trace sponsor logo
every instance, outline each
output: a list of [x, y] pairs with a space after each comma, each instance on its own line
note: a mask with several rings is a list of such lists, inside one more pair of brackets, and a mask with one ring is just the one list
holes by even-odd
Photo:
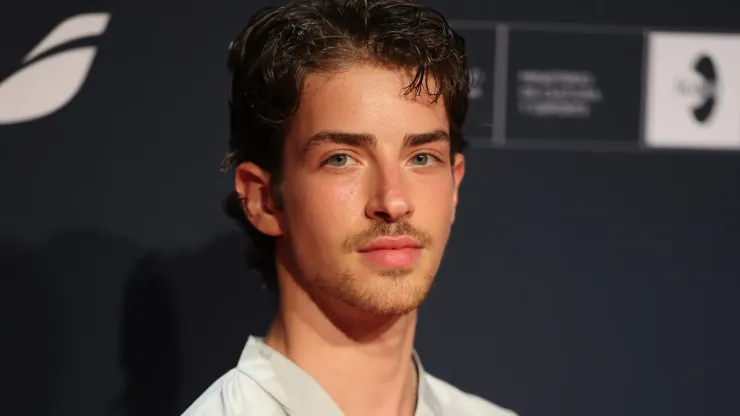
[[526, 69], [517, 71], [517, 87], [518, 111], [520, 115], [538, 118], [587, 118], [591, 116], [592, 106], [603, 101], [603, 94], [597, 84], [596, 76], [591, 71], [567, 70], [540, 70]]
[[486, 80], [486, 75], [482, 68], [478, 67], [474, 67], [469, 70], [469, 84], [470, 82], [469, 98], [473, 100], [479, 99], [483, 97], [485, 93], [484, 92], [483, 86]]
[[566, 147], [617, 146], [639, 146], [639, 132], [643, 45], [644, 41], [641, 35], [604, 34], [596, 33], [538, 31], [534, 29], [511, 30], [509, 34], [506, 106], [506, 144], [511, 145]]
[[740, 149], [740, 35], [692, 33], [655, 32], [648, 35], [649, 46], [645, 106], [645, 143], [652, 147], [679, 148]]
[[464, 127], [464, 135], [473, 143], [481, 142], [490, 143], [492, 135], [493, 101], [493, 84], [494, 62], [496, 39], [496, 31], [489, 29], [466, 29], [463, 21], [462, 26], [457, 29], [458, 33], [465, 38], [468, 67], [469, 89], [468, 96], [470, 103]]
[[691, 106], [692, 113], [697, 122], [703, 123], [707, 122], [715, 107], [717, 96], [717, 70], [712, 60], [708, 55], [702, 54], [696, 61], [693, 67], [696, 72], [702, 79], [698, 82], [694, 82], [683, 79], [679, 79], [677, 87], [680, 93], [685, 96], [692, 96], [701, 97], [698, 104]]
[[75, 97], [82, 87], [88, 75], [98, 48], [91, 46], [83, 46], [66, 49], [62, 47], [71, 42], [90, 37], [99, 37], [105, 32], [111, 15], [104, 13], [93, 13], [74, 16], [61, 22], [23, 58], [21, 65], [13, 74], [0, 82], [0, 124], [11, 124], [27, 122], [47, 116], [61, 109]]

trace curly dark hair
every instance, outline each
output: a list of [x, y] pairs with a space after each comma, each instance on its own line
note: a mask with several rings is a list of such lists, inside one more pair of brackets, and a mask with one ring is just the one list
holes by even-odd
[[[441, 14], [412, 0], [296, 0], [286, 5], [261, 9], [236, 37], [229, 47], [228, 67], [230, 72], [230, 151], [224, 160], [224, 168], [234, 168], [244, 162], [252, 162], [271, 174], [270, 188], [278, 209], [282, 207], [280, 194], [282, 145], [288, 122], [298, 107], [300, 94], [306, 76], [313, 72], [335, 70], [352, 63], [369, 62], [415, 71], [415, 76], [407, 88], [406, 94], [430, 94], [434, 100], [443, 97], [450, 123], [451, 151], [453, 155], [464, 150], [465, 144], [462, 132], [468, 105], [469, 79], [463, 38], [455, 32]], [[274, 238], [261, 233], [246, 219], [239, 196], [233, 191], [225, 201], [225, 211], [244, 229], [252, 245], [246, 249], [248, 266], [261, 274], [267, 287], [277, 290]], [[437, 88], [430, 90], [428, 82], [431, 76]]]

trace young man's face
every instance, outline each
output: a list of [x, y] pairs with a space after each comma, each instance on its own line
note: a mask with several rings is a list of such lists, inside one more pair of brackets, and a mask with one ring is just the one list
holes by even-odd
[[442, 98], [434, 104], [428, 95], [404, 94], [412, 78], [408, 72], [369, 65], [357, 65], [335, 73], [309, 75], [296, 113], [285, 141], [283, 160], [283, 210], [280, 215], [281, 233], [278, 244], [291, 260], [301, 285], [315, 294], [341, 300], [354, 307], [377, 314], [387, 315], [405, 313], [416, 308], [425, 297], [437, 272], [454, 217], [459, 185], [464, 173], [464, 158], [459, 153], [452, 159], [450, 154], [449, 123]]

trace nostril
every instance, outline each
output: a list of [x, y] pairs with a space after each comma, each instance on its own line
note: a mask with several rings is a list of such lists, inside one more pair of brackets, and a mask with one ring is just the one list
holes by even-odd
[[391, 216], [388, 212], [382, 211], [376, 211], [375, 214], [376, 217], [382, 219], [386, 221], [390, 221], [391, 220]]

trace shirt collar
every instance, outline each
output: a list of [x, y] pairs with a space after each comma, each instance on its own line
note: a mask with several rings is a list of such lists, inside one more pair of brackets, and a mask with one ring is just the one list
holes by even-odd
[[416, 407], [415, 416], [438, 416], [442, 415], [442, 409], [428, 382], [421, 360], [416, 350], [413, 350], [413, 358], [417, 369], [418, 377], [417, 405]]
[[[343, 416], [342, 412], [333, 400], [314, 379], [286, 357], [265, 344], [262, 337], [251, 336], [248, 340], [237, 366], [238, 370], [250, 377], [287, 410], [291, 415], [318, 414], [329, 416]], [[418, 373], [418, 382], [417, 403], [415, 416], [436, 416], [441, 415], [441, 408], [428, 383], [421, 361], [417, 352], [413, 350], [413, 357]]]

